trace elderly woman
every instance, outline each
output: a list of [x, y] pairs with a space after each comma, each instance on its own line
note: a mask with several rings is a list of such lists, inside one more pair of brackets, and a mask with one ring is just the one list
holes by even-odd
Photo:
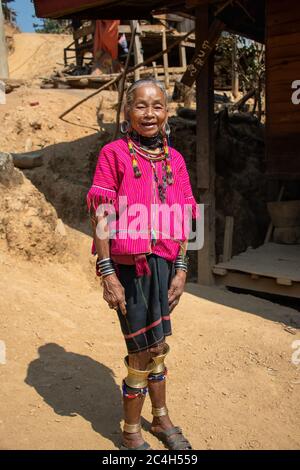
[[[97, 272], [102, 278], [104, 299], [110, 307], [117, 311], [128, 354], [124, 361], [129, 373], [123, 382], [124, 424], [121, 449], [142, 450], [150, 447], [142, 438], [140, 421], [143, 404], [148, 390], [151, 399], [153, 419], [150, 431], [170, 449], [191, 449], [191, 445], [183, 435], [181, 429], [173, 425], [166, 406], [166, 380], [167, 370], [163, 361], [170, 349], [164, 338], [171, 334], [171, 312], [178, 303], [184, 289], [187, 269], [186, 247], [188, 237], [183, 229], [186, 225], [186, 207], [190, 208], [190, 216], [197, 217], [197, 206], [193, 196], [184, 159], [181, 154], [168, 145], [169, 128], [168, 124], [167, 95], [161, 83], [152, 79], [142, 79], [132, 84], [126, 93], [125, 120], [120, 127], [124, 137], [102, 147], [95, 172], [93, 183], [87, 198], [92, 223], [94, 240], [93, 252], [98, 255], [96, 265]], [[173, 210], [173, 219], [168, 221], [166, 208]], [[136, 218], [136, 207], [139, 213], [138, 224]]]

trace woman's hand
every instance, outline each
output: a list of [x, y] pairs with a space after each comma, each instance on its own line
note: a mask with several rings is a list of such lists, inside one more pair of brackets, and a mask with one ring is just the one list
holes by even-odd
[[171, 283], [168, 293], [169, 309], [170, 312], [176, 307], [179, 302], [179, 300], [184, 290], [184, 286], [186, 281], [186, 272], [181, 270], [178, 270], [172, 280]]
[[123, 315], [126, 315], [126, 310], [125, 291], [118, 278], [116, 274], [111, 274], [104, 277], [103, 280], [103, 296], [104, 300], [108, 303], [109, 307], [116, 309], [120, 308]]

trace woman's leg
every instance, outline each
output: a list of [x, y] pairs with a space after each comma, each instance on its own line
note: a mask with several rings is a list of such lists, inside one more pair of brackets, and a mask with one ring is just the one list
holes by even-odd
[[[137, 371], [147, 371], [147, 368], [151, 362], [151, 356], [148, 351], [138, 352], [140, 353], [129, 354], [128, 359], [130, 369], [128, 371], [128, 375], [123, 384], [123, 398], [124, 418], [123, 443], [126, 447], [133, 448], [137, 447], [143, 444], [144, 440], [142, 437], [140, 428], [141, 414], [142, 409], [145, 399], [145, 393], [143, 393], [143, 388], [134, 387], [134, 385], [139, 385], [138, 382], [144, 379], [136, 379], [132, 370]], [[145, 373], [145, 381], [147, 386], [147, 374]]]
[[148, 381], [148, 385], [149, 395], [151, 400], [153, 413], [160, 414], [160, 416], [153, 416], [151, 428], [154, 432], [161, 432], [161, 431], [173, 428], [174, 426], [169, 417], [166, 402], [166, 369], [164, 363], [164, 357], [166, 349], [166, 345], [164, 342], [150, 349], [151, 356], [155, 359], [155, 357], [162, 357], [161, 366], [157, 369], [161, 371], [156, 374], [150, 374]]
[[169, 348], [167, 344], [160, 344], [159, 346], [150, 349], [155, 365], [151, 373], [148, 377], [148, 384], [149, 392], [152, 404], [152, 409], [153, 419], [151, 427], [151, 431], [161, 440], [162, 440], [169, 449], [178, 450], [184, 450], [193, 448], [183, 434], [180, 428], [174, 426], [169, 418], [168, 411], [166, 404], [166, 368], [164, 362], [165, 358], [169, 351]]

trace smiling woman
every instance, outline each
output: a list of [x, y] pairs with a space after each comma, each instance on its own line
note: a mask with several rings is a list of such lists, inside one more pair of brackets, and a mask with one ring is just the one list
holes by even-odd
[[[92, 186], [87, 198], [90, 211], [94, 239], [93, 252], [98, 255], [97, 271], [103, 280], [103, 295], [109, 306], [117, 311], [128, 354], [124, 361], [129, 373], [123, 382], [123, 391], [125, 422], [123, 432], [123, 448], [137, 450], [148, 449], [149, 445], [142, 439], [140, 422], [143, 403], [148, 389], [151, 398], [153, 419], [151, 431], [171, 449], [191, 449], [190, 445], [179, 428], [174, 426], [169, 417], [166, 405], [166, 369], [164, 360], [170, 349], [164, 339], [171, 334], [171, 313], [178, 303], [185, 285], [187, 266], [186, 248], [188, 235], [183, 229], [183, 213], [186, 206], [191, 207], [191, 216], [197, 218], [197, 210], [184, 160], [181, 154], [169, 146], [168, 140], [169, 128], [168, 124], [167, 95], [161, 83], [151, 78], [135, 82], [128, 90], [126, 96], [125, 115], [126, 119], [121, 126], [124, 137], [108, 144], [101, 150]], [[132, 210], [137, 206], [146, 214], [142, 230], [136, 225], [136, 230], [131, 230], [136, 212]], [[176, 207], [174, 219], [181, 221], [165, 223], [165, 216], [160, 217], [160, 210], [163, 206]], [[117, 217], [113, 231], [108, 219], [108, 202], [114, 205]], [[128, 209], [127, 225], [122, 223], [124, 212]]]
[[[140, 82], [135, 82], [129, 89], [127, 93], [127, 100], [125, 110], [125, 116], [131, 121], [131, 127], [137, 131], [141, 136], [148, 137], [152, 137], [158, 134], [166, 122], [168, 114], [167, 107], [167, 97], [164, 89], [160, 86], [150, 86], [151, 82], [150, 81], [148, 87], [142, 86]], [[147, 83], [144, 80], [142, 84]]]

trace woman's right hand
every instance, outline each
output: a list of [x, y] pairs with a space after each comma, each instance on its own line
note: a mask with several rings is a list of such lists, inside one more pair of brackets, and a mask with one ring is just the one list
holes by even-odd
[[126, 315], [126, 310], [125, 291], [116, 274], [111, 274], [104, 277], [103, 280], [103, 296], [104, 300], [108, 303], [109, 307], [116, 309], [120, 308], [123, 315]]

